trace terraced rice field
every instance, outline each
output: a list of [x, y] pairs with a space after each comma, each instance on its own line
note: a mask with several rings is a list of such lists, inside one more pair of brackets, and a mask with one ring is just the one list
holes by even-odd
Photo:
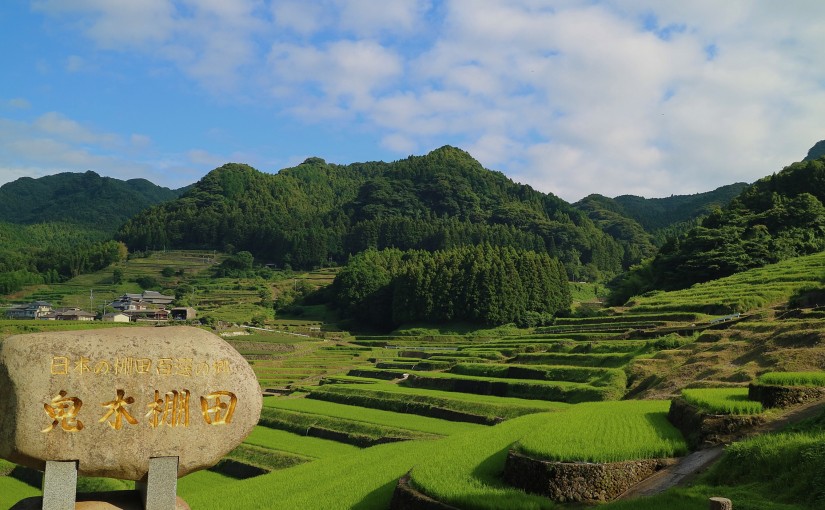
[[[684, 451], [684, 442], [663, 418], [669, 402], [616, 402], [624, 393], [627, 383], [624, 368], [638, 356], [648, 356], [664, 345], [648, 340], [620, 339], [602, 332], [599, 321], [586, 321], [571, 335], [538, 334], [489, 338], [456, 335], [358, 339], [359, 345], [294, 336], [283, 332], [264, 332], [226, 337], [250, 362], [263, 388], [293, 394], [266, 397], [261, 421], [242, 446], [230, 453], [225, 461], [247, 466], [251, 474], [239, 478], [222, 467], [189, 475], [180, 481], [179, 492], [194, 508], [370, 508], [386, 508], [398, 478], [412, 469], [412, 484], [426, 494], [461, 508], [553, 508], [551, 501], [505, 485], [498, 476], [510, 446], [543, 458], [583, 461], [678, 455]], [[605, 442], [591, 441], [594, 436], [605, 436]], [[16, 487], [23, 482], [5, 481]], [[623, 324], [639, 324], [636, 318]]]
[[763, 405], [759, 402], [748, 400], [748, 388], [702, 388], [700, 389], [686, 389], [682, 390], [682, 396], [687, 402], [711, 413], [744, 415], [757, 414], [763, 412]]
[[687, 289], [670, 292], [660, 292], [642, 297], [635, 297], [628, 304], [632, 313], [655, 313], [688, 312], [718, 314], [741, 313], [787, 300], [801, 289], [819, 287], [821, 282], [821, 269], [825, 263], [825, 252], [813, 255], [791, 259], [709, 282], [695, 285]]
[[771, 372], [761, 375], [758, 380], [759, 383], [764, 384], [786, 386], [825, 386], [825, 370], [818, 372]]

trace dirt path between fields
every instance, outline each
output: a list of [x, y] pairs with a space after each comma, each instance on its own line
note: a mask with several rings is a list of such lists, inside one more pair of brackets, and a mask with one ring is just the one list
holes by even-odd
[[[699, 474], [704, 472], [714, 463], [720, 459], [724, 451], [724, 445], [718, 445], [713, 447], [694, 452], [682, 458], [674, 465], [667, 467], [632, 487], [616, 499], [632, 499], [655, 495], [673, 487], [689, 485]], [[815, 416], [825, 409], [825, 400], [819, 400], [793, 408], [779, 418], [757, 426], [749, 430], [737, 439], [742, 439], [756, 435], [777, 431], [788, 425], [796, 423]]]

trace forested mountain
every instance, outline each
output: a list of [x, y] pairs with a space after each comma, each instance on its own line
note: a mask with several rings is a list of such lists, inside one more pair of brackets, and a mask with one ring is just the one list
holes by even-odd
[[127, 256], [124, 244], [112, 240], [112, 236], [126, 220], [147, 207], [177, 197], [181, 192], [157, 186], [144, 179], [120, 180], [101, 176], [91, 171], [83, 173], [63, 173], [36, 179], [24, 178], [0, 186], [0, 293], [9, 293], [31, 284], [58, 282], [83, 273], [100, 269]]
[[715, 279], [751, 268], [798, 256], [825, 250], [825, 157], [792, 164], [776, 174], [764, 178], [747, 188], [726, 207], [714, 210], [696, 227], [664, 244], [654, 259], [628, 272], [617, 284], [613, 299], [617, 303], [633, 295], [656, 289], [675, 289], [687, 287], [695, 283]]
[[803, 161], [807, 161], [817, 159], [825, 155], [825, 140], [821, 140], [814, 145], [808, 152], [806, 156]]
[[88, 171], [84, 173], [62, 173], [36, 179], [25, 177], [0, 186], [0, 221], [19, 224], [31, 224], [56, 222], [86, 226], [112, 234], [128, 219], [147, 207], [176, 198], [181, 192], [158, 186], [144, 179], [133, 179], [125, 181], [101, 176], [94, 172]]
[[[573, 205], [578, 208], [587, 212], [593, 220], [602, 227], [604, 220], [608, 221], [606, 228], [610, 231], [614, 231], [616, 222], [621, 225], [622, 235], [631, 239], [639, 239], [639, 228], [650, 235], [650, 242], [659, 247], [670, 237], [674, 237], [697, 225], [699, 220], [708, 214], [715, 208], [725, 206], [748, 186], [746, 183], [736, 183], [718, 188], [712, 191], [688, 195], [673, 195], [669, 197], [649, 199], [632, 195], [623, 195], [611, 199], [597, 194], [590, 195]], [[646, 251], [650, 251], [649, 247], [645, 246]]]
[[557, 197], [514, 182], [499, 172], [486, 170], [466, 152], [447, 145], [424, 156], [414, 156], [392, 163], [376, 162], [335, 165], [313, 157], [294, 168], [285, 169], [274, 175], [263, 173], [243, 164], [227, 164], [209, 173], [180, 198], [148, 209], [126, 223], [117, 236], [133, 249], [170, 247], [250, 250], [260, 261], [307, 268], [331, 262], [344, 263], [350, 255], [372, 248], [422, 249], [432, 251], [485, 243], [550, 254], [563, 262], [571, 278], [592, 280], [618, 274], [624, 266], [640, 261], [639, 253], [629, 252], [621, 243], [598, 228], [588, 216]]

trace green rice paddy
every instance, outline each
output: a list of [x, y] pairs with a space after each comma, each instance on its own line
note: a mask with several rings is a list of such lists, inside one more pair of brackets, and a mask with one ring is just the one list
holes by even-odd
[[747, 415], [763, 413], [763, 405], [759, 402], [748, 400], [748, 388], [699, 388], [697, 389], [686, 389], [682, 390], [682, 396], [687, 402], [712, 413], [725, 414]]
[[758, 378], [758, 382], [762, 384], [786, 386], [825, 386], [825, 372], [769, 372], [762, 375]]

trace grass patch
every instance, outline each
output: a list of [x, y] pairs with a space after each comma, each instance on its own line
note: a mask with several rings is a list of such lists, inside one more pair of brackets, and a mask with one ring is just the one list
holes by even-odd
[[759, 402], [748, 400], [748, 389], [736, 387], [734, 388], [702, 388], [686, 389], [682, 390], [682, 397], [689, 403], [709, 412], [716, 414], [724, 414], [747, 415], [758, 414], [763, 412], [763, 405]]
[[592, 354], [576, 353], [525, 353], [517, 355], [512, 361], [515, 363], [532, 364], [578, 366], [589, 367], [607, 367], [618, 368], [627, 364], [634, 357], [632, 353], [596, 353]]
[[280, 430], [257, 425], [243, 443], [273, 450], [287, 452], [307, 457], [318, 459], [341, 456], [351, 455], [360, 449], [351, 445], [325, 439], [304, 436]]
[[396, 428], [441, 435], [451, 435], [477, 429], [479, 425], [461, 422], [454, 422], [428, 417], [367, 408], [320, 400], [300, 398], [264, 397], [264, 407], [293, 411], [380, 425]]
[[2, 476], [0, 479], [0, 509], [6, 510], [10, 508], [19, 501], [23, 499], [42, 495], [41, 490], [33, 487], [19, 480], [10, 476]]
[[260, 424], [267, 427], [283, 430], [299, 434], [328, 438], [358, 446], [369, 446], [383, 442], [416, 439], [434, 439], [442, 436], [436, 434], [414, 431], [402, 428], [373, 424], [361, 421], [316, 414], [264, 407], [261, 414]]
[[687, 447], [680, 432], [669, 423], [666, 417], [669, 407], [669, 401], [619, 401], [621, 402], [588, 403], [580, 404], [561, 414], [550, 416], [532, 433], [520, 441], [516, 448], [527, 456], [548, 460], [563, 461], [612, 462], [629, 460], [674, 457], [686, 453]]
[[409, 377], [398, 384], [405, 386], [466, 393], [512, 397], [528, 399], [548, 400], [571, 403], [615, 399], [620, 397], [623, 391], [616, 388], [606, 387], [598, 387], [582, 383], [559, 381], [530, 380], [467, 376], [455, 374], [416, 372], [410, 372]]
[[559, 366], [494, 364], [462, 363], [450, 368], [451, 373], [476, 376], [505, 378], [528, 379], [575, 382], [589, 384], [595, 386], [610, 386], [615, 387], [623, 391], [626, 385], [626, 375], [623, 370], [606, 368]]
[[248, 444], [242, 444], [227, 454], [226, 458], [269, 470], [285, 469], [303, 463], [313, 460], [313, 458], [292, 453], [285, 452]]
[[758, 378], [758, 382], [762, 384], [785, 386], [825, 386], [825, 372], [769, 372], [762, 375]]
[[458, 394], [451, 392], [398, 386], [394, 384], [377, 383], [368, 387], [347, 385], [326, 385], [311, 389], [310, 397], [315, 398], [396, 411], [414, 413], [417, 406], [430, 406], [483, 416], [492, 421], [497, 418], [506, 419], [551, 410], [561, 410], [569, 405], [558, 402], [544, 401], [470, 394]]

